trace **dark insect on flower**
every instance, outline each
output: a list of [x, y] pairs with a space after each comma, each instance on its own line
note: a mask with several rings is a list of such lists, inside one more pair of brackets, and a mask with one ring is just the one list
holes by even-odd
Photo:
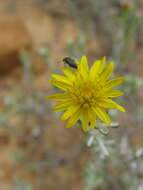
[[71, 67], [77, 69], [77, 66], [75, 60], [69, 57], [65, 57], [63, 60], [64, 63], [69, 65]]

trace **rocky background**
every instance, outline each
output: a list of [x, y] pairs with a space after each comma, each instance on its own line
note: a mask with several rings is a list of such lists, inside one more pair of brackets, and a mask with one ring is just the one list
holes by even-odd
[[[118, 117], [121, 125], [120, 129], [114, 130], [113, 134], [119, 141], [124, 133], [129, 137], [131, 144], [136, 147], [142, 144], [143, 140], [143, 122], [142, 118], [143, 94], [142, 84], [143, 70], [143, 65], [142, 61], [143, 55], [143, 1], [123, 1], [105, 0], [101, 1], [79, 0], [75, 1], [65, 0], [0, 0], [0, 106], [0, 186], [0, 190], [80, 190], [85, 189], [90, 190], [95, 189], [100, 190], [123, 190], [120, 185], [112, 183], [112, 180], [103, 187], [91, 188], [86, 188], [84, 177], [84, 170], [91, 157], [90, 152], [85, 145], [85, 136], [79, 128], [64, 129], [65, 122], [60, 121], [58, 114], [51, 111], [51, 104], [44, 98], [53, 90], [48, 82], [49, 76], [51, 72], [58, 72], [59, 68], [63, 67], [62, 59], [66, 56], [78, 58], [85, 53], [91, 61], [105, 55], [110, 60], [115, 60], [117, 63], [116, 73], [128, 76], [125, 88], [126, 96], [123, 101], [123, 105], [125, 105], [127, 110], [126, 115], [120, 113]], [[116, 178], [118, 175], [111, 166], [107, 171]], [[141, 172], [140, 176], [142, 179], [143, 175]]]

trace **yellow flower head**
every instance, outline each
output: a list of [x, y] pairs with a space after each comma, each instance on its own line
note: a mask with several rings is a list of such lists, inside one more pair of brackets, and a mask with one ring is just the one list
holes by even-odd
[[97, 117], [103, 122], [110, 126], [111, 121], [106, 111], [109, 109], [117, 109], [123, 112], [125, 112], [124, 108], [110, 98], [115, 98], [123, 95], [123, 91], [112, 89], [119, 85], [125, 80], [121, 77], [109, 80], [114, 68], [114, 63], [112, 62], [106, 65], [106, 60], [104, 56], [101, 60], [96, 60], [93, 64], [89, 70], [86, 56], [82, 56], [81, 60], [78, 62], [76, 62], [78, 68], [74, 70], [67, 67], [63, 68], [64, 76], [59, 75], [55, 74], [52, 74], [53, 80], [50, 80], [51, 83], [63, 91], [63, 93], [53, 94], [55, 95], [48, 96], [48, 99], [52, 99], [58, 102], [58, 103], [54, 108], [55, 111], [65, 111], [61, 117], [62, 120], [67, 120], [68, 118], [67, 127], [69, 128], [75, 125], [78, 120], [81, 120], [83, 130], [85, 131], [96, 128], [96, 123]]

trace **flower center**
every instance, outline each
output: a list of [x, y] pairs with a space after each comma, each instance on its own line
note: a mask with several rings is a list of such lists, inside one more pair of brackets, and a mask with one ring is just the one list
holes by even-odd
[[90, 82], [85, 82], [83, 83], [78, 86], [77, 85], [74, 91], [74, 95], [76, 99], [76, 101], [82, 105], [86, 108], [91, 107], [91, 104], [92, 106], [95, 102], [96, 95], [96, 91], [94, 85]]
[[90, 87], [92, 86], [88, 86], [84, 85], [86, 86], [84, 87], [80, 90], [81, 92], [81, 96], [88, 100], [90, 100], [90, 98], [94, 96], [94, 93], [92, 88]]

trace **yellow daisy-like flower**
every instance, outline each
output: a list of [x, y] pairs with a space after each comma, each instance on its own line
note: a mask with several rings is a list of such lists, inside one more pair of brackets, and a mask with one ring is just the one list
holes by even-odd
[[56, 74], [51, 74], [54, 79], [50, 80], [51, 83], [63, 91], [63, 93], [59, 93], [49, 96], [48, 95], [48, 99], [56, 100], [58, 103], [54, 108], [55, 111], [65, 111], [61, 117], [62, 120], [67, 120], [68, 118], [67, 127], [69, 128], [75, 125], [78, 120], [80, 120], [82, 125], [83, 130], [85, 131], [96, 128], [96, 123], [97, 117], [103, 122], [110, 126], [111, 121], [106, 111], [109, 109], [117, 109], [125, 113], [125, 109], [110, 98], [115, 98], [123, 95], [123, 91], [112, 89], [119, 85], [125, 80], [121, 77], [109, 80], [110, 77], [114, 69], [114, 63], [112, 62], [106, 65], [106, 60], [104, 56], [101, 60], [96, 60], [93, 64], [89, 70], [87, 59], [86, 56], [82, 56], [81, 60], [78, 62], [76, 62], [77, 66], [77, 69], [72, 69], [64, 66], [63, 72], [65, 76], [63, 76]]

